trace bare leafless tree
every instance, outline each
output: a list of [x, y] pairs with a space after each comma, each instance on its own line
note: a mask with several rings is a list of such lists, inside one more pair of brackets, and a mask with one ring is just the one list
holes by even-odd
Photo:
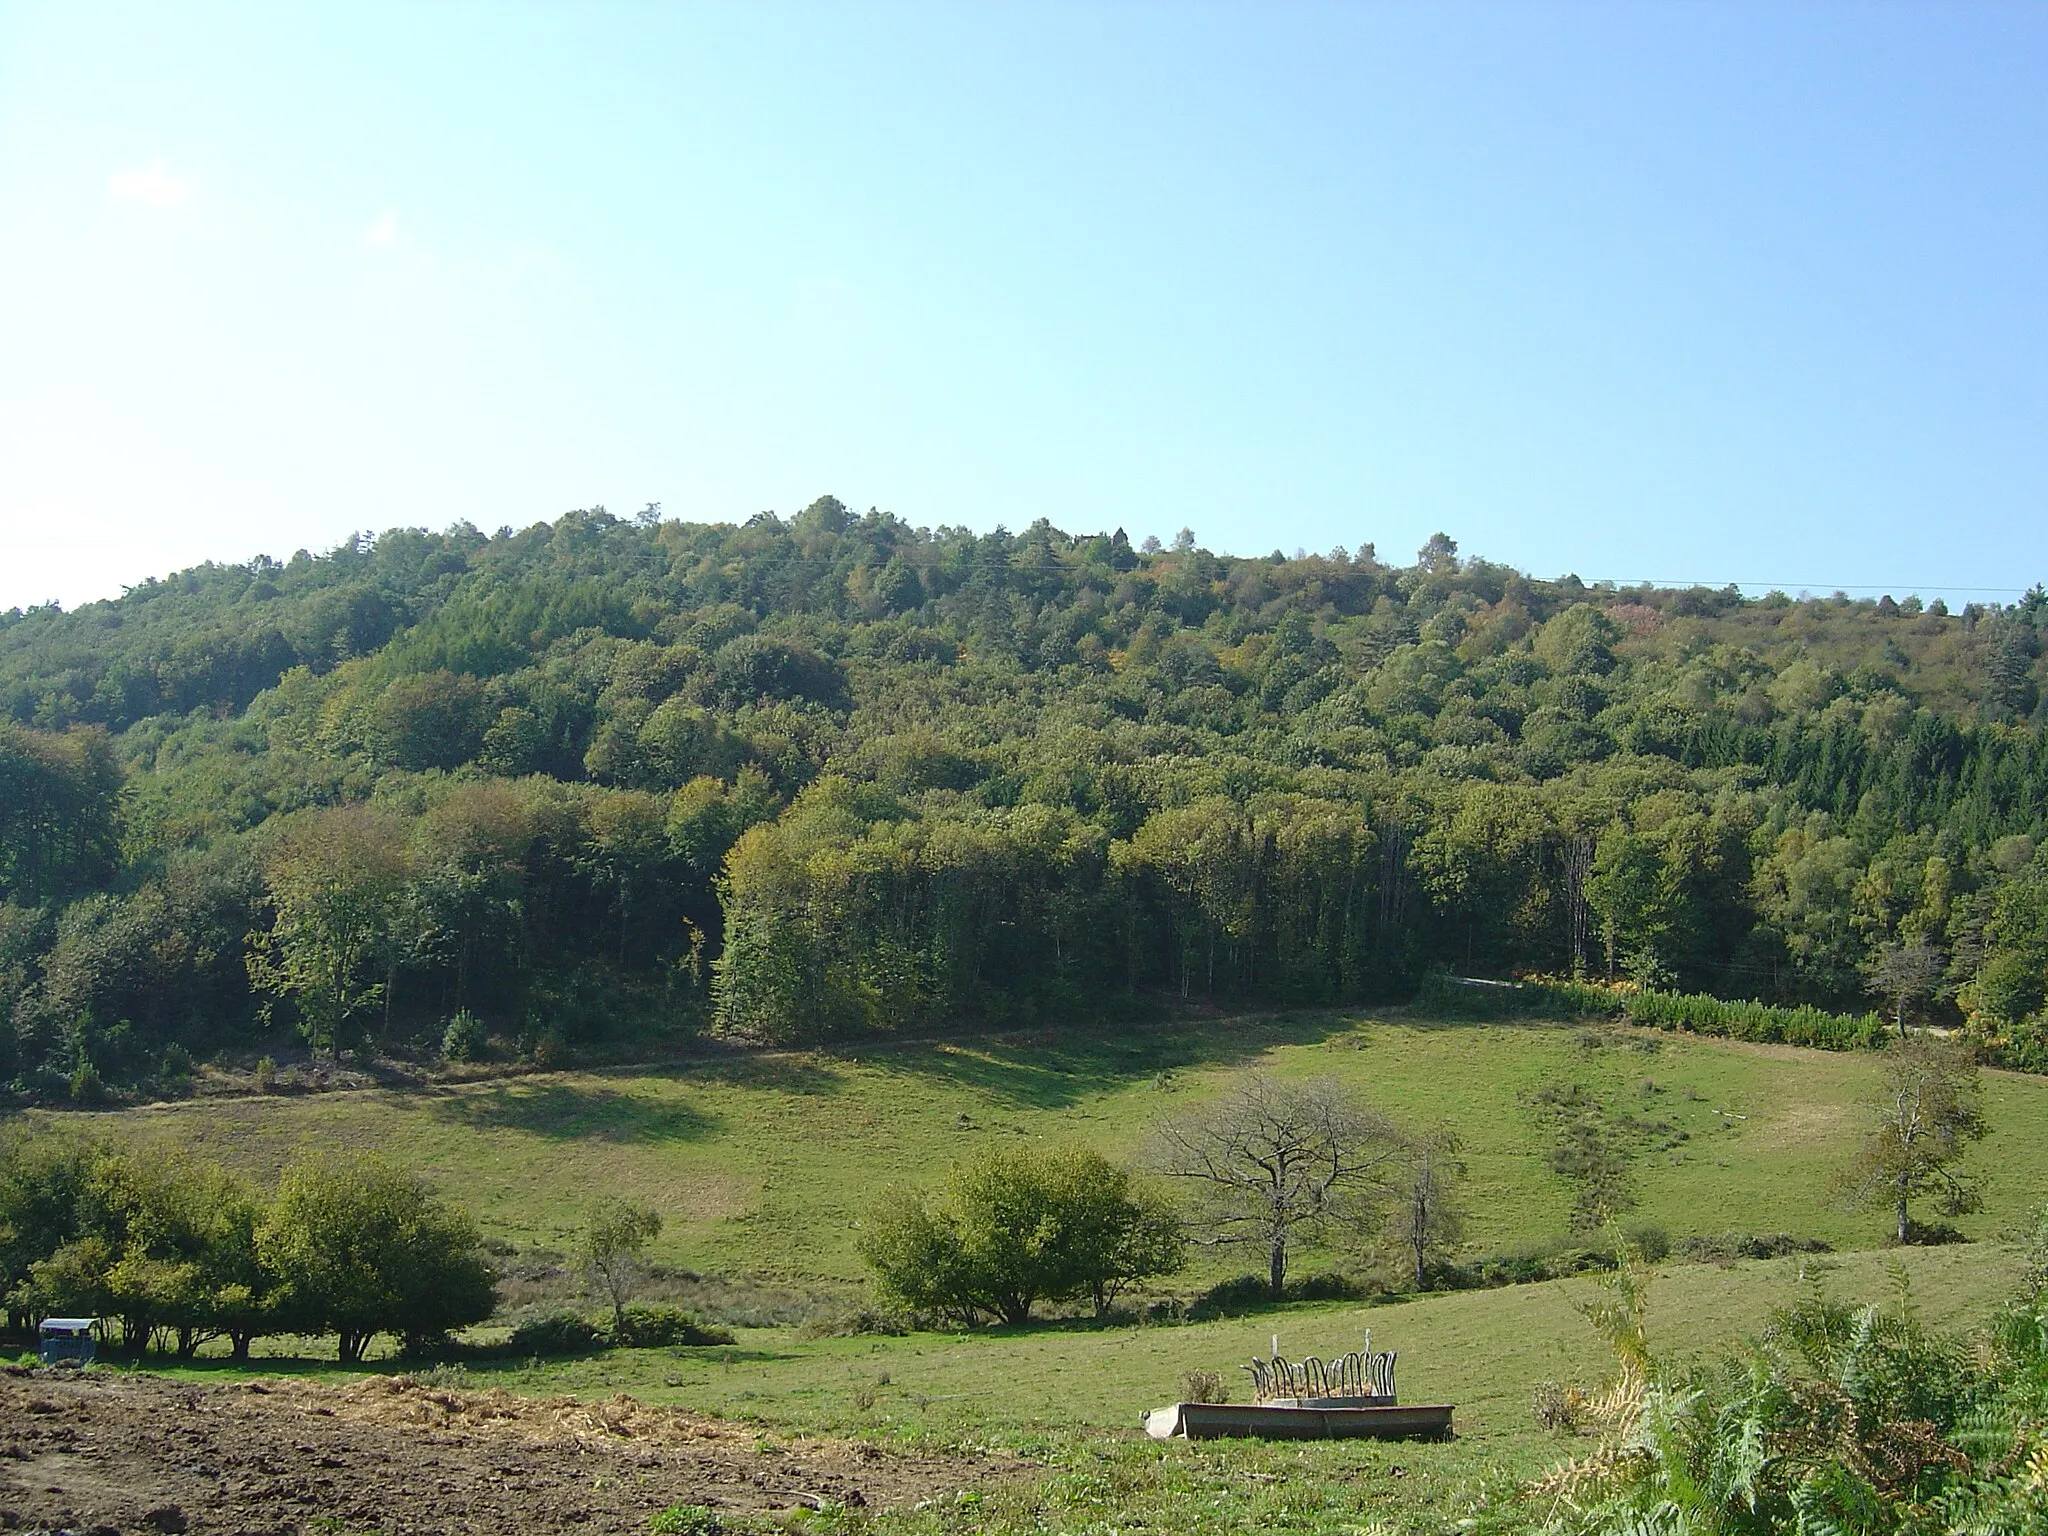
[[1430, 1262], [1457, 1247], [1464, 1234], [1464, 1213], [1458, 1190], [1466, 1172], [1460, 1139], [1446, 1125], [1407, 1138], [1403, 1157], [1395, 1176], [1393, 1216], [1394, 1232], [1411, 1261], [1415, 1290], [1427, 1288]]
[[1947, 960], [1939, 949], [1923, 938], [1909, 944], [1888, 943], [1882, 944], [1863, 969], [1869, 989], [1893, 1006], [1895, 1028], [1901, 1041], [1906, 1038], [1905, 1013], [1911, 1005], [1940, 995]]
[[1155, 1158], [1162, 1173], [1193, 1186], [1198, 1199], [1190, 1220], [1199, 1243], [1249, 1247], [1265, 1257], [1273, 1296], [1283, 1295], [1290, 1250], [1335, 1225], [1368, 1225], [1383, 1206], [1387, 1179], [1398, 1170], [1405, 1147], [1390, 1123], [1333, 1081], [1285, 1083], [1254, 1075], [1219, 1103], [1166, 1120], [1157, 1130]]

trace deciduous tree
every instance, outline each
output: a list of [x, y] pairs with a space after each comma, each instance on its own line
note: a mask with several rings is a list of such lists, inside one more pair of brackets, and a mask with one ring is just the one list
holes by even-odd
[[1981, 1208], [1981, 1183], [1959, 1168], [1970, 1144], [1985, 1137], [1989, 1128], [1983, 1113], [1980, 1072], [1964, 1047], [1948, 1041], [1917, 1036], [1896, 1042], [1886, 1051], [1880, 1084], [1868, 1102], [1871, 1129], [1843, 1179], [1844, 1193], [1857, 1205], [1888, 1204], [1893, 1214], [1895, 1240], [1903, 1244], [1911, 1239], [1910, 1202], [1933, 1194], [1943, 1215], [1964, 1215]]
[[1294, 1084], [1254, 1075], [1218, 1103], [1165, 1120], [1156, 1131], [1156, 1158], [1162, 1173], [1189, 1186], [1198, 1204], [1193, 1219], [1202, 1242], [1250, 1248], [1265, 1260], [1271, 1294], [1283, 1296], [1290, 1254], [1304, 1242], [1342, 1225], [1362, 1229], [1374, 1219], [1378, 1199], [1401, 1157], [1402, 1142], [1391, 1123], [1331, 1080]]
[[1038, 1302], [1089, 1298], [1103, 1314], [1122, 1288], [1133, 1282], [1180, 1269], [1186, 1249], [1175, 1213], [1135, 1185], [1129, 1173], [1089, 1150], [1024, 1146], [990, 1151], [965, 1163], [938, 1192], [904, 1188], [889, 1191], [863, 1220], [858, 1246], [884, 1290], [906, 1305], [969, 1317], [991, 1315], [1011, 1325], [1025, 1323]]
[[612, 1196], [598, 1201], [585, 1225], [580, 1244], [581, 1263], [587, 1282], [605, 1295], [613, 1309], [615, 1339], [624, 1338], [626, 1331], [625, 1305], [646, 1277], [645, 1251], [648, 1243], [658, 1237], [664, 1224], [659, 1212]]
[[371, 1339], [381, 1333], [396, 1334], [412, 1348], [428, 1347], [454, 1329], [488, 1318], [493, 1307], [494, 1279], [469, 1216], [436, 1198], [418, 1178], [380, 1161], [365, 1160], [351, 1163], [302, 1163], [287, 1170], [258, 1236], [258, 1255], [279, 1284], [278, 1311], [286, 1324], [308, 1332], [337, 1334], [342, 1362], [359, 1361]]
[[315, 1049], [333, 1052], [350, 1042], [384, 992], [383, 962], [407, 867], [402, 829], [390, 814], [364, 804], [311, 813], [285, 828], [265, 862], [265, 877], [276, 921], [251, 952], [248, 963], [253, 984], [295, 1001], [303, 1032]]

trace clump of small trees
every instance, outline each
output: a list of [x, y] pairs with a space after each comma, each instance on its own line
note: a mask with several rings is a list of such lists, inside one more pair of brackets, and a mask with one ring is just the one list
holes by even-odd
[[207, 1340], [226, 1338], [234, 1358], [245, 1358], [255, 1337], [277, 1334], [333, 1336], [343, 1362], [359, 1361], [373, 1337], [388, 1333], [420, 1353], [441, 1345], [451, 1331], [486, 1319], [494, 1309], [494, 1277], [469, 1216], [436, 1197], [416, 1176], [375, 1159], [307, 1161], [287, 1170], [271, 1199], [217, 1165], [161, 1148], [146, 1153], [84, 1138], [19, 1136], [0, 1147], [0, 1298], [12, 1328], [22, 1332], [43, 1316], [68, 1313], [105, 1317], [125, 1352], [169, 1351], [188, 1358]]
[[857, 1244], [886, 1294], [908, 1308], [974, 1321], [988, 1316], [1013, 1325], [1026, 1322], [1037, 1304], [1087, 1300], [1103, 1315], [1124, 1288], [1135, 1282], [1176, 1272], [1185, 1264], [1186, 1246], [1177, 1214], [1123, 1170], [1090, 1150], [1029, 1144], [991, 1150], [965, 1163], [936, 1191], [900, 1188], [887, 1192], [863, 1220]]
[[1461, 1144], [1447, 1130], [1404, 1131], [1333, 1082], [1286, 1083], [1255, 1075], [1226, 1097], [1165, 1120], [1156, 1128], [1150, 1163], [1161, 1180], [1188, 1190], [1185, 1203], [1172, 1203], [1096, 1153], [1069, 1147], [1020, 1146], [991, 1150], [961, 1165], [938, 1190], [901, 1187], [888, 1191], [864, 1219], [858, 1245], [885, 1294], [912, 1310], [1022, 1324], [1040, 1303], [1085, 1300], [1102, 1316], [1127, 1286], [1181, 1271], [1191, 1245], [1249, 1249], [1260, 1257], [1271, 1296], [1285, 1296], [1290, 1263], [1303, 1246], [1331, 1238], [1384, 1237], [1419, 1290], [1463, 1237]]

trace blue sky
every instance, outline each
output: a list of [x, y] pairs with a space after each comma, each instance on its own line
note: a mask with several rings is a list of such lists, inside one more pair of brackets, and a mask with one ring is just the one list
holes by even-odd
[[86, 600], [196, 560], [329, 547], [355, 528], [525, 524], [582, 505], [728, 520], [833, 494], [922, 524], [1120, 526], [1240, 553], [1367, 542], [1404, 561], [1432, 530], [1542, 574], [1885, 589], [2016, 588], [2048, 575], [2048, 11], [2042, 4], [957, 5], [19, 5], [0, 0], [0, 605]]

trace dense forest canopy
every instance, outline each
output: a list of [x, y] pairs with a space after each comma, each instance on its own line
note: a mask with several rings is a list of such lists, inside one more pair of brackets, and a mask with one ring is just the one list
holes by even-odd
[[1463, 558], [1442, 534], [1398, 568], [1361, 549], [1240, 559], [1102, 534], [919, 529], [824, 498], [789, 520], [765, 513], [736, 528], [582, 511], [517, 532], [397, 530], [316, 556], [197, 568], [84, 608], [0, 614], [0, 1079], [44, 1098], [175, 1079], [197, 1055], [302, 1035], [323, 1050], [436, 1041], [459, 1012], [537, 1054], [602, 1035], [708, 1029], [771, 1039], [1114, 1012], [1164, 997], [1286, 1004], [1403, 996], [1432, 967], [1476, 975], [1571, 971], [1837, 1007], [1883, 998], [2012, 1037], [2040, 1031], [2048, 966], [2048, 599], [2038, 586], [2011, 607], [1584, 585]]

